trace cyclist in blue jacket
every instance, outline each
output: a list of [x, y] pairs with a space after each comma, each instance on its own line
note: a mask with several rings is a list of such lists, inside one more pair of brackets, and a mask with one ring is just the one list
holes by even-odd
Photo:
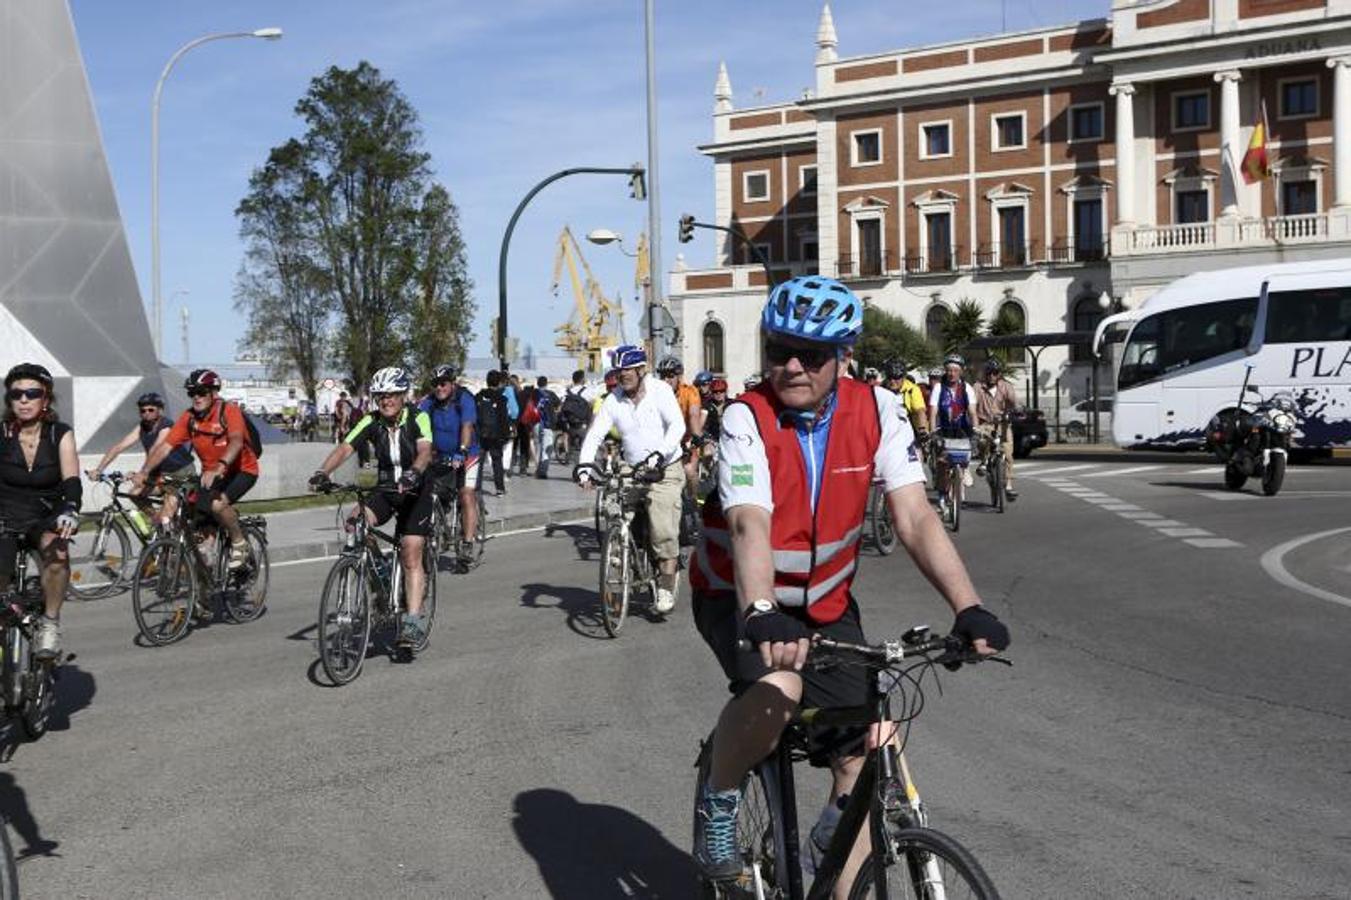
[[431, 393], [419, 403], [418, 409], [427, 413], [431, 421], [435, 456], [431, 471], [433, 488], [439, 500], [443, 501], [448, 493], [458, 489], [462, 519], [461, 540], [457, 552], [462, 564], [473, 558], [473, 542], [463, 537], [476, 534], [478, 526], [478, 503], [475, 495], [480, 454], [476, 426], [477, 416], [474, 396], [469, 390], [457, 383], [458, 369], [449, 364], [438, 366], [433, 372]]

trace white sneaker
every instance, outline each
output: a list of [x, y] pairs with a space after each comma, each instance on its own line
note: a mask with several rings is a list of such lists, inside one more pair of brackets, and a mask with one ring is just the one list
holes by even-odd
[[34, 643], [34, 654], [37, 659], [44, 660], [54, 659], [59, 655], [61, 646], [61, 630], [59, 621], [51, 619], [44, 615], [39, 618]]
[[962, 469], [962, 479], [964, 487], [972, 487], [974, 484], [974, 479], [970, 471], [969, 467]]
[[675, 603], [675, 596], [674, 591], [666, 588], [658, 587], [656, 592], [655, 611], [660, 614], [666, 614], [673, 610]]

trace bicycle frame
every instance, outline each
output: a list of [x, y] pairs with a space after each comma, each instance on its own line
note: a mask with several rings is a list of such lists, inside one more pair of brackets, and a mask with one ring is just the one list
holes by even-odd
[[[367, 505], [363, 496], [358, 494], [356, 500], [358, 513], [353, 521], [352, 534], [346, 554], [356, 553], [359, 557], [359, 577], [377, 588], [377, 606], [384, 606], [386, 615], [398, 614], [403, 608], [403, 567], [400, 552], [400, 539], [370, 525], [366, 519]], [[386, 559], [384, 552], [371, 544], [371, 539], [390, 546], [388, 561], [390, 566], [388, 580], [380, 577], [370, 579], [373, 567]]]

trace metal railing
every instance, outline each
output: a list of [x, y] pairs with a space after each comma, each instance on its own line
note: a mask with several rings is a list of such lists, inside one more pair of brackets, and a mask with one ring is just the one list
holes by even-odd
[[1038, 244], [1032, 240], [1018, 244], [993, 243], [980, 245], [973, 257], [973, 266], [978, 270], [989, 270], [1023, 268], [1033, 265], [1038, 258]]
[[1104, 261], [1107, 257], [1107, 246], [1102, 238], [1089, 240], [1059, 241], [1052, 244], [1046, 260], [1052, 264], [1078, 264]]
[[858, 257], [848, 254], [842, 254], [838, 257], [836, 267], [836, 277], [842, 280], [853, 278], [870, 278], [881, 277], [897, 270], [897, 256], [895, 250], [889, 250], [884, 254], [864, 254]]
[[958, 271], [964, 248], [960, 245], [951, 247], [930, 248], [927, 254], [907, 256], [904, 261], [904, 272], [910, 275], [945, 274]]

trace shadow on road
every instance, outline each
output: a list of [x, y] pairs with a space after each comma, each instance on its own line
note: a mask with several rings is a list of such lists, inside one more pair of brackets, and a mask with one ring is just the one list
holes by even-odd
[[56, 849], [60, 846], [59, 842], [45, 838], [28, 805], [26, 795], [10, 772], [0, 772], [0, 814], [17, 835], [23, 840], [23, 846], [16, 848], [16, 858], [21, 861], [29, 857], [42, 856], [57, 857]]
[[1183, 488], [1196, 491], [1217, 492], [1227, 492], [1228, 490], [1223, 482], [1189, 482], [1167, 481], [1149, 481], [1150, 486]]
[[58, 679], [55, 684], [55, 698], [49, 722], [49, 731], [63, 731], [70, 729], [70, 716], [90, 706], [97, 691], [96, 681], [92, 674], [81, 669], [76, 665], [67, 663], [61, 666]]
[[545, 538], [553, 537], [556, 532], [561, 532], [572, 539], [579, 557], [582, 561], [589, 561], [600, 552], [599, 540], [593, 527], [588, 524], [553, 524], [546, 527], [544, 533]]
[[565, 613], [567, 627], [583, 637], [602, 639], [608, 638], [601, 618], [597, 591], [588, 589], [539, 583], [522, 584], [521, 606], [533, 609], [558, 609]]
[[564, 791], [541, 788], [517, 794], [514, 805], [513, 829], [521, 846], [534, 858], [550, 897], [601, 900], [608, 898], [688, 898], [694, 891], [695, 871], [689, 854], [666, 839], [653, 825], [627, 811], [607, 805], [581, 803]]

